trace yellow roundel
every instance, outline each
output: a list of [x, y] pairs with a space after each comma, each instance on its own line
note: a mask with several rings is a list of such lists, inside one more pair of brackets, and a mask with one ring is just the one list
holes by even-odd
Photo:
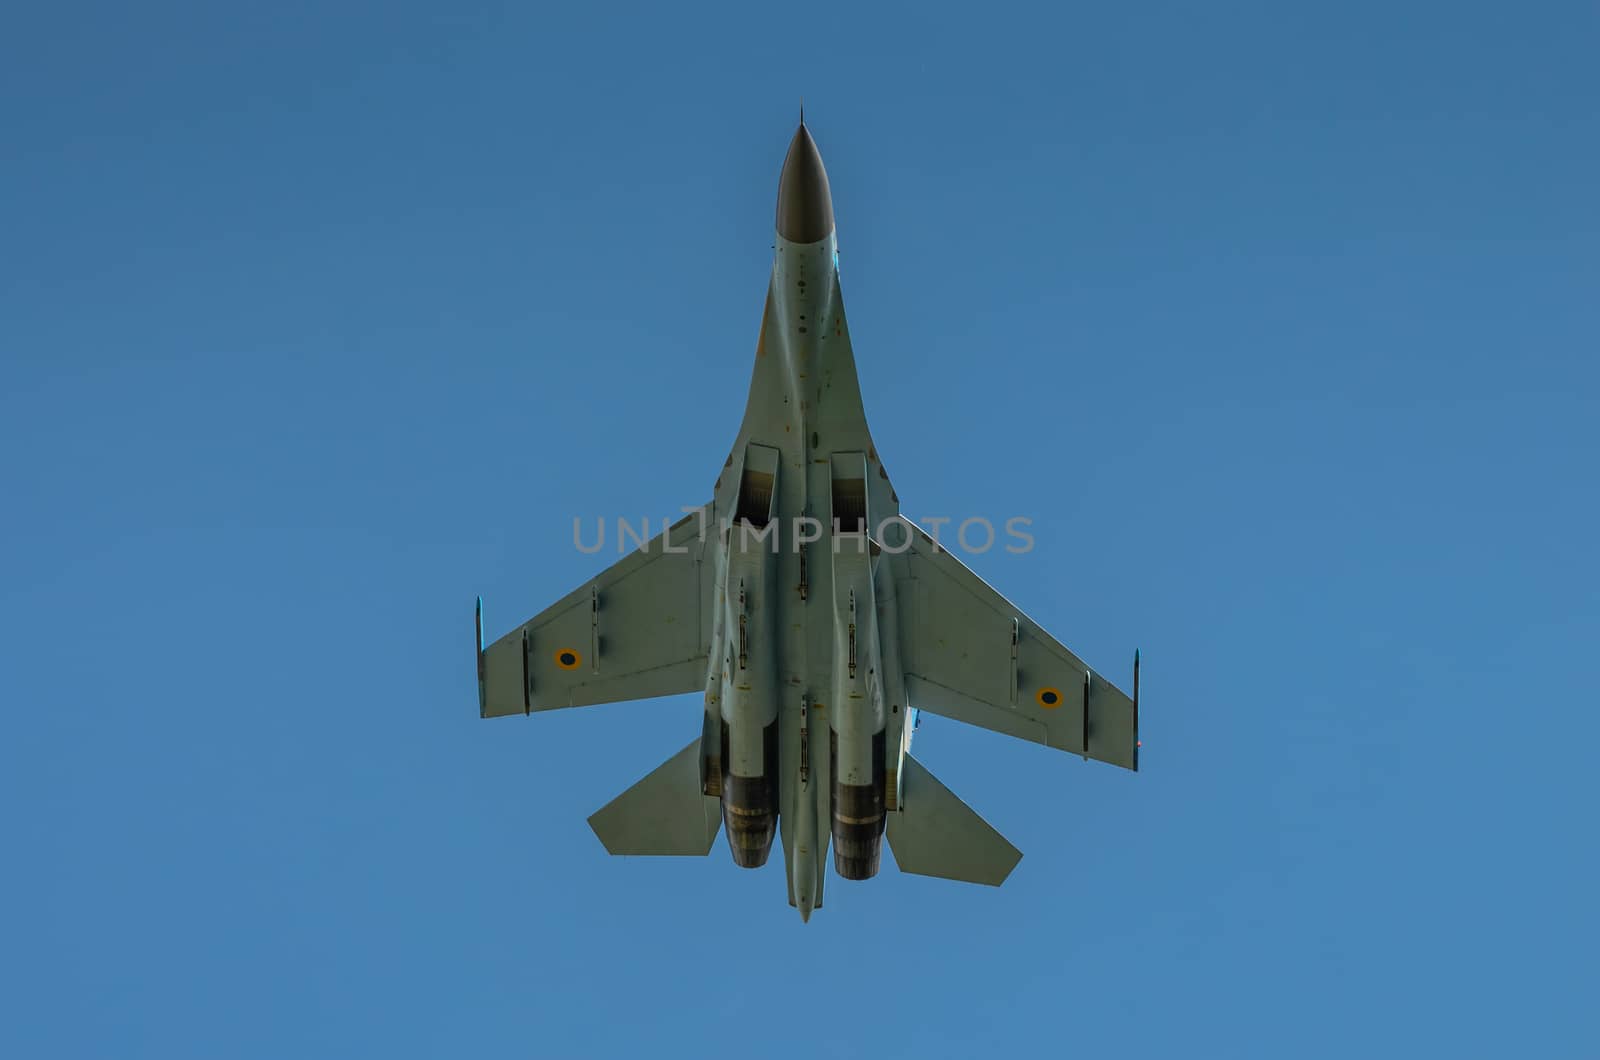
[[582, 659], [581, 654], [573, 648], [563, 648], [556, 651], [554, 657], [557, 666], [564, 670], [575, 670], [581, 665]]
[[1038, 690], [1036, 697], [1038, 704], [1045, 709], [1054, 709], [1062, 705], [1063, 697], [1058, 689], [1051, 687], [1043, 687]]

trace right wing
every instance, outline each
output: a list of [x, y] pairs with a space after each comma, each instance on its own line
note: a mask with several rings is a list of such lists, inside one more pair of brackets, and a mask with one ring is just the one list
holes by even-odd
[[709, 506], [689, 515], [484, 650], [479, 629], [480, 715], [489, 717], [702, 691], [706, 683], [708, 647], [702, 617], [709, 614], [710, 566], [702, 562], [701, 518], [709, 518]]
[[1126, 768], [1137, 770], [1137, 703], [1090, 668], [913, 523], [903, 517], [898, 520], [910, 540], [897, 553], [884, 546], [884, 558], [893, 562], [899, 588], [900, 625], [908, 703], [911, 707]]

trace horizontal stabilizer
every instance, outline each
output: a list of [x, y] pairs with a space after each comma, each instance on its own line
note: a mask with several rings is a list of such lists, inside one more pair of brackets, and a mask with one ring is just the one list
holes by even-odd
[[946, 787], [908, 752], [904, 757], [901, 810], [888, 814], [887, 839], [901, 872], [997, 886], [1005, 880], [1022, 856], [1016, 848]]
[[606, 848], [613, 855], [701, 856], [708, 855], [722, 821], [719, 799], [702, 795], [699, 759], [700, 742], [698, 738], [587, 819], [591, 827]]

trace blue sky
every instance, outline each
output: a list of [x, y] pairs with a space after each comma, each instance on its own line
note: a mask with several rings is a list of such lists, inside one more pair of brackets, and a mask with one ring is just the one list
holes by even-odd
[[[0, 678], [5, 930], [0, 1051], [17, 1056], [990, 1055], [1596, 1055], [1595, 669], [1600, 405], [1599, 15], [1586, 4], [1268, 4], [712, 9], [290, 3], [265, 6], [154, 3], [11, 10], [0, 43]], [[776, 867], [744, 873], [719, 845], [703, 863], [607, 859], [584, 818], [699, 731], [695, 697], [479, 722], [469, 642], [476, 593], [496, 636], [599, 569], [570, 546], [573, 515], [665, 516], [704, 500], [738, 424], [766, 283], [777, 172], [801, 96], [834, 184], [844, 287], [870, 421], [908, 513], [1034, 519], [1035, 552], [973, 557], [973, 567], [1096, 666], [1121, 677], [1144, 650], [1143, 771], [1136, 776], [929, 717], [918, 756], [1026, 852], [1001, 891], [900, 876], [829, 884], [824, 910], [802, 926]]]

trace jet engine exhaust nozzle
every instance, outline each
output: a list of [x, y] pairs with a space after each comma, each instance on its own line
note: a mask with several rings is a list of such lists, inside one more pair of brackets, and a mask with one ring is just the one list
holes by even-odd
[[[862, 786], [835, 781], [831, 794], [831, 825], [836, 873], [846, 880], [863, 880], [875, 877], [880, 868], [882, 839], [886, 824], [884, 751], [886, 734], [880, 730], [872, 739], [872, 781]], [[837, 738], [833, 741], [834, 770], [837, 777]]]
[[763, 776], [746, 777], [733, 774], [728, 765], [731, 760], [727, 750], [729, 727], [725, 722], [722, 727], [723, 744], [721, 792], [724, 826], [731, 855], [736, 865], [746, 868], [759, 868], [767, 862], [776, 831], [779, 804], [777, 787], [778, 765], [777, 745], [778, 725], [774, 722], [767, 725], [762, 732]]

